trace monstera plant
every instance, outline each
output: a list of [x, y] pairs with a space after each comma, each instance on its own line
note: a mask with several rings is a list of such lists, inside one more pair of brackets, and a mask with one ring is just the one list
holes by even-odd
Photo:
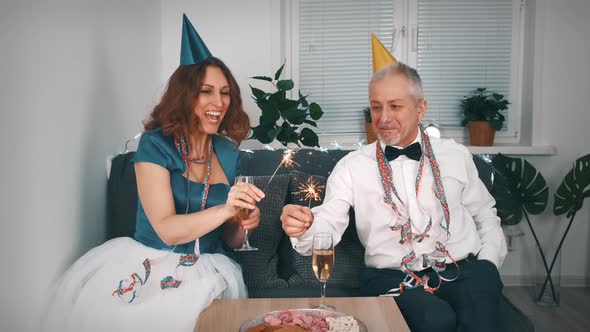
[[[534, 215], [540, 214], [546, 209], [548, 201], [548, 188], [545, 178], [528, 161], [517, 158], [511, 158], [501, 154], [497, 154], [492, 160], [492, 165], [494, 169], [495, 175], [491, 193], [495, 199], [497, 212], [503, 225], [515, 225], [519, 223], [524, 216], [535, 241], [542, 260], [545, 272], [550, 276], [550, 269], [547, 262], [546, 257], [529, 217], [529, 214]], [[556, 295], [552, 280], [548, 276], [548, 281], [550, 285], [553, 298], [556, 299]]]
[[[251, 86], [252, 96], [261, 111], [260, 121], [258, 126], [252, 128], [253, 135], [249, 139], [255, 139], [264, 144], [270, 143], [276, 139], [286, 147], [290, 143], [298, 144], [301, 143], [306, 146], [319, 146], [319, 139], [316, 133], [310, 127], [302, 127], [303, 124], [313, 127], [317, 127], [316, 121], [320, 119], [323, 113], [321, 107], [316, 103], [312, 102], [308, 102], [307, 97], [302, 95], [299, 90], [298, 99], [294, 100], [287, 97], [287, 92], [293, 89], [294, 85], [293, 81], [289, 79], [280, 79], [285, 63], [276, 72], [273, 78], [265, 76], [254, 76], [253, 79], [270, 82], [277, 91], [271, 92], [266, 92], [262, 90]], [[280, 124], [278, 122], [282, 120]]]
[[554, 207], [553, 211], [556, 217], [565, 213], [567, 218], [569, 218], [569, 222], [563, 235], [559, 243], [550, 265], [547, 276], [542, 286], [537, 300], [540, 300], [548, 283], [551, 281], [550, 274], [553, 268], [564, 241], [570, 229], [577, 212], [582, 208], [585, 198], [590, 197], [590, 163], [590, 154], [576, 160], [574, 166], [566, 175], [564, 179], [554, 195]]

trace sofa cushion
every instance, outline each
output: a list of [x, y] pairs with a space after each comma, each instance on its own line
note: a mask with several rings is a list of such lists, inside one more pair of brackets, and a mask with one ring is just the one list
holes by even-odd
[[276, 175], [269, 184], [270, 176], [254, 176], [254, 184], [265, 192], [265, 198], [257, 204], [260, 210], [261, 214], [259, 227], [250, 234], [249, 240], [251, 245], [258, 248], [258, 251], [248, 252], [235, 252], [236, 261], [241, 264], [245, 284], [249, 290], [263, 288], [283, 288], [288, 287], [287, 281], [279, 278], [277, 272], [278, 253], [277, 253], [280, 241], [284, 233], [279, 219], [285, 202], [290, 175]]
[[[332, 287], [348, 289], [359, 288], [359, 272], [364, 264], [364, 248], [360, 243], [356, 231], [354, 218], [354, 214], [351, 212], [349, 225], [344, 234], [341, 241], [335, 248], [335, 263], [334, 270], [328, 282], [329, 288]], [[326, 178], [322, 176], [314, 175], [309, 175], [301, 172], [293, 171], [289, 184], [289, 190], [288, 203], [313, 207], [322, 204], [325, 192]], [[288, 257], [286, 257], [290, 263], [293, 273], [288, 277], [289, 287], [319, 287], [319, 283], [316, 278], [311, 267], [311, 256], [302, 256], [289, 246]], [[299, 187], [307, 182], [311, 177], [318, 185], [322, 189], [319, 201], [311, 200], [311, 205], [309, 199], [305, 200], [305, 194], [299, 191]]]
[[107, 184], [107, 239], [112, 239], [118, 237], [133, 237], [135, 232], [138, 198], [134, 166], [132, 160], [136, 152], [128, 152], [123, 154], [118, 155], [112, 159], [110, 172]]

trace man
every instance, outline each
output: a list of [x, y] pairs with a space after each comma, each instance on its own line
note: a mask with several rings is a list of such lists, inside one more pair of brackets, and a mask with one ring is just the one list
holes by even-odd
[[318, 232], [332, 232], [335, 246], [347, 227], [349, 207], [355, 208], [357, 233], [361, 242], [365, 247], [365, 268], [361, 276], [362, 292], [369, 296], [388, 294], [393, 296], [412, 331], [499, 331], [498, 306], [502, 285], [498, 270], [506, 254], [506, 244], [494, 206], [495, 202], [480, 180], [471, 155], [465, 147], [450, 140], [429, 138], [419, 124], [426, 112], [427, 102], [423, 96], [421, 79], [414, 69], [402, 63], [395, 62], [375, 72], [369, 86], [369, 94], [372, 125], [380, 140], [350, 153], [339, 161], [328, 179], [324, 204], [313, 209], [295, 205], [284, 206], [281, 218], [283, 230], [291, 237], [293, 248], [303, 255], [310, 255], [313, 235]]

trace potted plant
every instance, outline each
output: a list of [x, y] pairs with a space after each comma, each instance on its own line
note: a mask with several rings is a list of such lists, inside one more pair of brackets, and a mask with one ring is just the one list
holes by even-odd
[[372, 121], [371, 117], [370, 108], [366, 107], [367, 108], [363, 109], [363, 113], [365, 121], [365, 122], [366, 144], [370, 144], [376, 141], [377, 140], [377, 136], [372, 126]]
[[464, 118], [461, 125], [465, 126], [468, 125], [470, 134], [470, 144], [476, 146], [492, 146], [496, 130], [501, 130], [505, 117], [499, 112], [508, 109], [509, 102], [505, 100], [503, 95], [491, 91], [484, 88], [478, 88], [469, 95], [464, 97], [459, 106], [463, 112]]
[[[299, 90], [297, 101], [287, 98], [287, 92], [293, 89], [294, 85], [293, 81], [289, 79], [279, 79], [285, 64], [283, 64], [276, 72], [273, 78], [265, 76], [256, 76], [251, 78], [255, 79], [270, 82], [276, 91], [272, 92], [266, 92], [251, 86], [252, 96], [262, 113], [260, 117], [259, 125], [252, 128], [252, 135], [249, 139], [255, 139], [264, 144], [268, 144], [276, 139], [286, 147], [290, 142], [300, 146], [299, 142], [306, 146], [319, 146], [319, 139], [316, 133], [311, 129], [307, 127], [300, 128], [304, 124], [314, 127], [318, 127], [316, 121], [320, 119], [323, 113], [322, 108], [315, 102], [308, 103], [307, 96], [303, 96]], [[277, 122], [283, 120], [280, 124]]]

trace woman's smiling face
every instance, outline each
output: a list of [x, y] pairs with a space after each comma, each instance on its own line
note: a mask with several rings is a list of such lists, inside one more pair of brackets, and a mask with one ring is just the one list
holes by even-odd
[[198, 119], [199, 123], [199, 130], [203, 133], [211, 135], [217, 133], [220, 125], [228, 110], [231, 101], [229, 85], [226, 78], [221, 69], [215, 66], [208, 66], [206, 70], [200, 90], [194, 108], [194, 112]]

